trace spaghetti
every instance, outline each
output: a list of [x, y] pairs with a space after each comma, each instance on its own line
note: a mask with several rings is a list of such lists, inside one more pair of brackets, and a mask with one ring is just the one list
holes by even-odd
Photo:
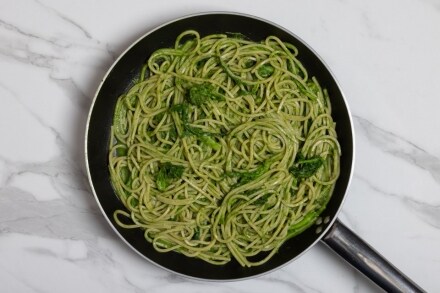
[[189, 30], [179, 35], [173, 48], [159, 49], [152, 54], [141, 72], [139, 79], [117, 102], [111, 132], [109, 167], [113, 187], [126, 209], [114, 211], [114, 219], [121, 227], [143, 229], [145, 237], [159, 252], [175, 251], [191, 257], [196, 257], [213, 264], [224, 264], [235, 258], [243, 267], [265, 264], [286, 240], [302, 232], [315, 222], [330, 198], [339, 172], [340, 150], [332, 117], [330, 101], [327, 91], [321, 88], [317, 80], [309, 75], [297, 58], [298, 52], [294, 46], [271, 35], [261, 42], [253, 42], [238, 34], [218, 34], [201, 37], [198, 32]]

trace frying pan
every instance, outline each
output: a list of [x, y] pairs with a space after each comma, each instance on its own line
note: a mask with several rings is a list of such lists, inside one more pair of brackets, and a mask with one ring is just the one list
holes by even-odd
[[[147, 33], [131, 45], [112, 66], [100, 84], [90, 110], [86, 131], [85, 153], [88, 176], [93, 193], [104, 215], [117, 234], [136, 252], [153, 263], [169, 271], [191, 278], [222, 281], [244, 279], [261, 275], [270, 272], [291, 262], [321, 240], [351, 264], [387, 291], [414, 292], [424, 292], [421, 288], [404, 275], [339, 221], [337, 217], [345, 197], [353, 173], [354, 145], [353, 125], [348, 106], [343, 94], [334, 77], [320, 57], [301, 39], [287, 30], [275, 24], [253, 16], [235, 13], [214, 12], [187, 16], [167, 23]], [[142, 229], [122, 229], [115, 223], [112, 215], [115, 210], [124, 208], [111, 186], [108, 169], [108, 150], [113, 113], [117, 98], [133, 85], [133, 81], [138, 76], [142, 66], [153, 52], [160, 48], [173, 46], [175, 38], [183, 31], [189, 29], [197, 30], [201, 36], [218, 33], [239, 32], [255, 41], [259, 41], [270, 35], [276, 35], [281, 39], [295, 45], [299, 51], [299, 59], [312, 76], [316, 76], [323, 87], [327, 89], [331, 98], [333, 116], [342, 151], [340, 176], [336, 183], [334, 193], [322, 216], [323, 221], [284, 243], [276, 254], [266, 263], [258, 267], [243, 268], [235, 260], [221, 266], [210, 264], [198, 259], [190, 258], [178, 253], [159, 253], [145, 240]]]

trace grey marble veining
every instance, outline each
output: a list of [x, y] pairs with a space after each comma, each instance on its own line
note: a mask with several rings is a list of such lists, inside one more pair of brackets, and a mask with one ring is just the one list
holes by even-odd
[[189, 280], [160, 269], [138, 256], [117, 237], [102, 215], [90, 191], [84, 163], [84, 129], [89, 108], [98, 85], [109, 67], [131, 42], [150, 29], [173, 18], [201, 11], [232, 10], [256, 15], [276, 22], [294, 32], [315, 48], [331, 67], [342, 86], [354, 115], [357, 148], [354, 178], [340, 216], [342, 220], [430, 293], [440, 291], [440, 283], [434, 272], [440, 272], [440, 152], [439, 84], [437, 80], [440, 75], [440, 5], [436, 0], [402, 1], [396, 10], [396, 1], [277, 1], [190, 0], [184, 3], [178, 0], [148, 2], [137, 0], [131, 2], [95, 0], [87, 2], [44, 0], [5, 0], [0, 3], [0, 120], [0, 280], [3, 292], [215, 292], [379, 292], [375, 286], [320, 244], [292, 263], [270, 274], [251, 280], [228, 283], [214, 283]]
[[372, 122], [358, 116], [353, 116], [359, 127], [358, 128], [367, 138], [371, 142], [383, 151], [414, 165], [430, 173], [433, 178], [440, 184], [440, 159], [434, 155], [431, 154], [414, 143], [389, 131], [380, 128], [373, 124]]

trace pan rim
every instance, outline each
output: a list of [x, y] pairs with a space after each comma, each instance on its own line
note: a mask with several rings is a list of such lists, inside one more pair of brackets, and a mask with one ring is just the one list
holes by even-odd
[[[355, 155], [356, 151], [355, 142], [355, 135], [352, 115], [345, 95], [338, 81], [328, 65], [312, 47], [301, 38], [294, 33], [284, 27], [266, 19], [256, 16], [240, 12], [222, 11], [206, 11], [186, 15], [170, 20], [148, 31], [131, 43], [118, 57], [109, 68], [103, 77], [94, 95], [87, 117], [85, 132], [85, 163], [89, 185], [100, 210], [109, 225], [118, 236], [122, 239], [124, 243], [139, 255], [154, 265], [171, 273], [176, 274], [182, 277], [197, 281], [212, 282], [226, 282], [243, 281], [259, 277], [273, 272], [286, 266], [303, 255], [319, 242], [332, 227], [338, 216], [346, 199], [347, 193], [350, 187], [352, 181], [355, 163]], [[321, 232], [311, 244], [299, 254], [282, 264], [266, 271], [251, 276], [229, 279], [211, 279], [192, 276], [177, 272], [154, 261], [144, 255], [122, 236], [112, 223], [101, 204], [95, 189], [92, 179], [90, 170], [87, 146], [88, 146], [88, 137], [91, 118], [95, 103], [103, 85], [108, 76], [119, 62], [133, 47], [150, 34], [168, 25], [181, 20], [194, 17], [208, 15], [214, 15], [219, 14], [232, 15], [255, 19], [276, 27], [290, 34], [311, 51], [314, 55], [323, 65], [329, 72], [341, 94], [345, 106], [347, 110], [352, 136], [352, 155], [351, 166], [348, 180], [346, 185], [345, 192], [337, 210], [325, 229]]]

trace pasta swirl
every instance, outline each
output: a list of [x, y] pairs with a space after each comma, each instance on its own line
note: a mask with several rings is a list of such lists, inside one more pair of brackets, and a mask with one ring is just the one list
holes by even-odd
[[143, 229], [145, 237], [159, 252], [175, 251], [191, 257], [196, 257], [213, 264], [224, 264], [234, 259], [243, 266], [256, 266], [268, 261], [283, 243], [311, 226], [327, 204], [339, 173], [340, 148], [331, 114], [330, 97], [314, 77], [310, 77], [298, 58], [298, 49], [272, 35], [261, 42], [253, 42], [238, 34], [217, 34], [201, 37], [197, 31], [188, 30], [177, 37], [174, 48], [159, 49], [151, 55], [134, 85], [118, 99], [113, 120], [109, 156], [109, 171], [114, 189], [126, 209], [114, 211], [114, 219], [121, 227]]

